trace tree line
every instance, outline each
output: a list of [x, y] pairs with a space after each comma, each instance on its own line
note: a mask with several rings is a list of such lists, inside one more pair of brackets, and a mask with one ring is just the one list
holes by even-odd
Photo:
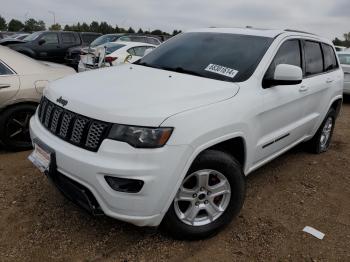
[[336, 37], [333, 41], [334, 45], [341, 46], [350, 47], [350, 32], [348, 33], [344, 33], [343, 36], [345, 40], [340, 40], [340, 39]]
[[[165, 35], [175, 35], [181, 33], [181, 30], [174, 30], [171, 34], [158, 29], [154, 30], [144, 30], [140, 27], [137, 31], [131, 27], [127, 28], [120, 27], [117, 25], [113, 26], [104, 21], [102, 22], [93, 21], [89, 24], [85, 23], [86, 22], [81, 23], [79, 22], [76, 24], [62, 26], [58, 23], [52, 25], [48, 27], [48, 30], [60, 31], [61, 30], [67, 31], [86, 32], [93, 32], [105, 34], [114, 33], [137, 33], [142, 34]], [[43, 31], [47, 28], [44, 21], [40, 20], [36, 20], [32, 18], [27, 19], [24, 23], [22, 21], [15, 19], [11, 19], [8, 23], [0, 14], [0, 31], [11, 31], [16, 32], [20, 31], [27, 32]]]

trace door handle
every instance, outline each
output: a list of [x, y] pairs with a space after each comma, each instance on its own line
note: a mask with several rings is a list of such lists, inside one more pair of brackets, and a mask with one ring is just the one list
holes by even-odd
[[334, 79], [328, 78], [326, 81], [326, 83], [331, 83], [335, 80]]
[[308, 86], [306, 85], [301, 85], [299, 89], [300, 92], [306, 92], [308, 90]]
[[8, 88], [12, 86], [9, 84], [0, 84], [0, 89]]

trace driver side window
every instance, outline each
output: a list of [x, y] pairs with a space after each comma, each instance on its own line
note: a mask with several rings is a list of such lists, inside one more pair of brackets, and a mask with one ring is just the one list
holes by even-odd
[[278, 64], [287, 64], [297, 66], [301, 68], [302, 68], [301, 50], [300, 45], [300, 41], [298, 40], [288, 40], [281, 45], [278, 51], [268, 69], [264, 77], [264, 79], [269, 80], [273, 80], [275, 70]]

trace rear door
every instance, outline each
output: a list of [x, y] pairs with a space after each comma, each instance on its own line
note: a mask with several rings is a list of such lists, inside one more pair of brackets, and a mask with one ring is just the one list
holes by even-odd
[[307, 122], [305, 126], [306, 134], [312, 135], [317, 128], [324, 115], [327, 108], [334, 89], [332, 87], [341, 80], [337, 78], [338, 68], [337, 61], [332, 47], [329, 46], [316, 41], [308, 40], [303, 40], [303, 47], [305, 66], [305, 78], [303, 81], [303, 91], [307, 99], [304, 105], [304, 117]]
[[19, 78], [16, 73], [12, 70], [4, 63], [0, 60], [0, 108], [4, 106], [5, 102], [6, 102], [15, 96], [19, 90], [20, 85]]
[[60, 57], [64, 58], [68, 49], [69, 48], [71, 47], [80, 45], [81, 41], [79, 36], [77, 33], [69, 32], [63, 32], [60, 34], [61, 38], [61, 43], [59, 52], [60, 56]]
[[[263, 92], [264, 106], [259, 118], [259, 125], [260, 139], [257, 144], [256, 149], [255, 164], [280, 151], [294, 142], [300, 139], [303, 135], [303, 107], [305, 103], [305, 97], [304, 93], [300, 91], [302, 84], [294, 85], [278, 85], [270, 87], [264, 87]], [[264, 76], [264, 80], [272, 79], [277, 65], [282, 64], [287, 64], [302, 67], [301, 41], [297, 39], [290, 39], [282, 43], [279, 48]]]

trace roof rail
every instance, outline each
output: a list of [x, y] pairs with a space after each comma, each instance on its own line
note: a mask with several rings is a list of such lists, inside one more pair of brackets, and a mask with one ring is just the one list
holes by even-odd
[[316, 34], [307, 32], [306, 31], [296, 30], [290, 29], [286, 29], [283, 31], [290, 32], [302, 33], [306, 34], [315, 35], [316, 37]]

